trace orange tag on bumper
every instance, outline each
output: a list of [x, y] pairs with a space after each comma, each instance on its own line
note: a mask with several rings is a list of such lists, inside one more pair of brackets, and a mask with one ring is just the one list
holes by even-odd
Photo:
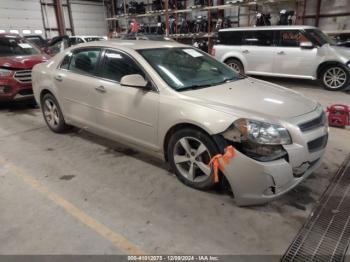
[[[235, 151], [233, 147], [234, 146], [229, 145], [225, 150], [225, 151], [224, 155], [220, 154], [215, 155], [210, 161], [208, 165], [213, 167], [214, 177], [213, 175], [214, 183], [218, 183], [219, 181], [219, 170], [222, 172], [224, 172], [225, 166], [229, 164], [231, 159], [235, 156]], [[220, 159], [224, 160], [221, 162], [224, 164], [221, 164]]]

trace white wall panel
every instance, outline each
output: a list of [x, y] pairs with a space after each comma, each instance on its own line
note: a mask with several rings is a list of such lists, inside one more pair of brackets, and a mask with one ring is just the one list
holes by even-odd
[[71, 1], [71, 6], [73, 22], [75, 33], [77, 35], [96, 35], [103, 36], [107, 35], [107, 26], [106, 19], [105, 8], [102, 3], [97, 3], [85, 1]]
[[[350, 30], [350, 21], [349, 16], [344, 16], [340, 17], [319, 17], [319, 27], [324, 30], [327, 31]], [[320, 10], [320, 14], [335, 14], [339, 13], [350, 12], [350, 0], [322, 0]], [[317, 1], [315, 0], [310, 0], [307, 2], [306, 15], [313, 15], [316, 13], [316, 9]], [[315, 24], [315, 18], [306, 19], [306, 24], [313, 25]]]
[[40, 5], [39, 0], [0, 0], [0, 30], [5, 30], [8, 32], [13, 29], [18, 30], [21, 34], [24, 29], [31, 30], [33, 34], [35, 30], [43, 30], [43, 25]]
[[[42, 5], [44, 19], [43, 20], [45, 21], [44, 24], [47, 29], [48, 27], [48, 30], [46, 32], [46, 36], [49, 38], [51, 38], [58, 35], [58, 31], [56, 30], [50, 30], [56, 28], [57, 28], [57, 22], [55, 10], [53, 6], [49, 4], [53, 4], [53, 0], [42, 0], [42, 3], [47, 3]], [[41, 1], [39, 0], [38, 0], [39, 2]]]

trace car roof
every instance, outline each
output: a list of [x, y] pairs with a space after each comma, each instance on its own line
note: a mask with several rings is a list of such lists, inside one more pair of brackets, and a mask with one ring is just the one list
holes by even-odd
[[31, 34], [27, 35], [22, 36], [25, 38], [34, 37], [43, 38], [43, 36], [38, 34]]
[[101, 37], [101, 38], [104, 36], [87, 35], [77, 35], [73, 36], [68, 36], [71, 38], [77, 38], [78, 37], [83, 38], [92, 37], [97, 38]]
[[249, 27], [242, 27], [232, 28], [222, 29], [218, 31], [220, 32], [235, 31], [239, 31], [258, 30], [291, 30], [310, 29], [315, 29], [318, 27], [311, 26], [299, 25], [295, 25], [293, 26], [267, 26]]
[[147, 49], [160, 48], [184, 47], [190, 47], [176, 42], [166, 41], [161, 41], [139, 40], [106, 40], [104, 41], [92, 42], [80, 44], [75, 47], [97, 47], [95, 46], [104, 47], [117, 48], [133, 50]]
[[12, 37], [22, 37], [18, 34], [12, 33], [0, 33], [0, 36], [3, 37], [9, 36]]

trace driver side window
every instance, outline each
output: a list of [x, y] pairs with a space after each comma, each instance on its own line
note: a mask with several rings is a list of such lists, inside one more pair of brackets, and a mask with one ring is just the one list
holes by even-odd
[[279, 32], [279, 46], [286, 47], [299, 47], [301, 42], [306, 42], [310, 41], [308, 39], [301, 31], [297, 30], [283, 30]]
[[128, 56], [122, 53], [115, 51], [107, 50], [105, 54], [101, 69], [100, 70], [100, 77], [114, 81], [120, 82], [121, 78], [127, 75], [138, 74], [142, 75], [145, 79], [145, 74], [133, 60]]

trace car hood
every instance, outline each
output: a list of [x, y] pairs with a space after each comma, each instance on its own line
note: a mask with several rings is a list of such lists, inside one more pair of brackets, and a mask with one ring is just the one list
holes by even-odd
[[290, 118], [306, 114], [314, 110], [317, 106], [318, 103], [296, 92], [280, 86], [251, 78], [244, 78], [246, 79], [239, 80], [221, 85], [189, 91], [185, 91], [181, 93], [185, 99], [191, 99], [193, 102], [227, 113], [240, 116], [241, 112], [245, 112], [252, 115], [273, 117], [276, 118]]
[[350, 60], [350, 48], [345, 47], [341, 46], [329, 45], [325, 45], [325, 47], [330, 49], [335, 55], [339, 55], [344, 58], [348, 60]]
[[4, 57], [0, 57], [0, 67], [2, 67], [14, 69], [32, 69], [33, 66], [39, 63], [46, 62], [49, 58], [49, 56], [41, 54], [40, 55], [26, 56], [18, 56]]

